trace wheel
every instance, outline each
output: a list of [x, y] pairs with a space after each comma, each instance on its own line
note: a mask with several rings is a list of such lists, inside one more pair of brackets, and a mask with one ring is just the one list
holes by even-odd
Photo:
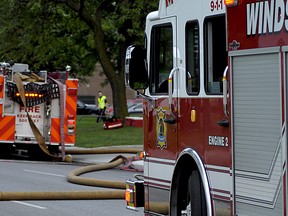
[[190, 214], [187, 215], [198, 216], [206, 216], [207, 214], [206, 203], [204, 190], [200, 174], [198, 170], [193, 170], [188, 180], [188, 185], [189, 191], [187, 199], [188, 201], [186, 210], [189, 212], [190, 210]]
[[3, 159], [9, 158], [11, 153], [13, 153], [13, 149], [14, 150], [12, 145], [10, 144], [6, 144], [5, 143], [1, 144], [0, 158]]
[[188, 187], [187, 194], [186, 205], [186, 209], [182, 211], [181, 210], [181, 215], [190, 216], [206, 216], [207, 214], [205, 195], [203, 186], [200, 174], [198, 170], [193, 170], [191, 174], [188, 179]]

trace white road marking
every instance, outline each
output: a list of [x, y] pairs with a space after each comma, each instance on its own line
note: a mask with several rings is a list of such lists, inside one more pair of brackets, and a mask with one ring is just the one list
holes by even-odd
[[45, 207], [40, 206], [36, 205], [33, 205], [28, 203], [17, 201], [10, 201], [12, 202], [23, 205], [35, 208], [40, 209], [48, 209]]
[[54, 176], [61, 177], [65, 177], [66, 179], [66, 176], [64, 175], [62, 175], [50, 173], [43, 172], [30, 170], [25, 170], [23, 171], [28, 172], [40, 174]]

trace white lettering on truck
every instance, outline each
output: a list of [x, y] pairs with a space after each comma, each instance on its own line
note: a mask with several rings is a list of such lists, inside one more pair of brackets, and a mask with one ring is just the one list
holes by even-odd
[[270, 33], [276, 33], [281, 31], [284, 27], [288, 32], [288, 19], [284, 17], [288, 17], [288, 1], [280, 0], [273, 0], [269, 1], [260, 1], [255, 3], [247, 4], [246, 7], [246, 27], [247, 35], [263, 34]]
[[228, 145], [228, 137], [216, 136], [208, 136], [208, 144], [214, 146], [223, 146], [227, 147]]
[[[34, 123], [40, 123], [40, 121], [42, 118], [42, 116], [40, 112], [40, 106], [35, 106], [31, 107], [27, 107], [27, 111], [29, 112], [31, 118]], [[18, 115], [17, 113], [17, 118], [19, 123], [28, 123], [28, 117], [23, 106], [20, 106], [19, 111]]]

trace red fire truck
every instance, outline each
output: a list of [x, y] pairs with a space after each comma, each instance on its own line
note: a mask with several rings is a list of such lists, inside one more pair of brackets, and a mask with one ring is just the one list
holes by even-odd
[[148, 14], [146, 24], [146, 47], [132, 46], [127, 48], [125, 77], [130, 87], [135, 90], [145, 99], [143, 103], [144, 109], [144, 176], [127, 180], [126, 200], [128, 208], [133, 209], [143, 206], [145, 215], [202, 215], [231, 215], [244, 216], [257, 215], [262, 216], [287, 215], [287, 179], [286, 175], [287, 147], [286, 119], [287, 107], [287, 91], [286, 87], [288, 62], [288, 2], [283, 0], [203, 0], [199, 1], [181, 0], [160, 0], [159, 10]]
[[[48, 148], [51, 154], [58, 153], [60, 144], [63, 150], [62, 155], [64, 156], [64, 149], [65, 145], [75, 145], [76, 121], [76, 111], [77, 97], [78, 79], [68, 78], [68, 74], [71, 68], [70, 66], [67, 66], [66, 71], [49, 72], [45, 71], [41, 71], [36, 73], [29, 70], [28, 64], [12, 64], [1, 62], [0, 73], [0, 146], [2, 153], [19, 149], [27, 151], [30, 156], [37, 156], [41, 150], [37, 144], [42, 145], [42, 149]], [[21, 97], [20, 87], [23, 87], [22, 98]], [[16, 76], [21, 78], [17, 83]], [[23, 97], [25, 101], [23, 104]], [[39, 135], [37, 138], [37, 131]]]

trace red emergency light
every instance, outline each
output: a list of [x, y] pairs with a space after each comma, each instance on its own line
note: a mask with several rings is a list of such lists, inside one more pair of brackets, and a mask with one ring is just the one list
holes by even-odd
[[77, 96], [77, 88], [68, 88], [68, 95], [73, 96]]
[[68, 116], [67, 114], [67, 119], [70, 120], [75, 120], [75, 116], [71, 114], [69, 114]]
[[228, 7], [233, 7], [238, 5], [238, 0], [224, 0], [225, 5]]

